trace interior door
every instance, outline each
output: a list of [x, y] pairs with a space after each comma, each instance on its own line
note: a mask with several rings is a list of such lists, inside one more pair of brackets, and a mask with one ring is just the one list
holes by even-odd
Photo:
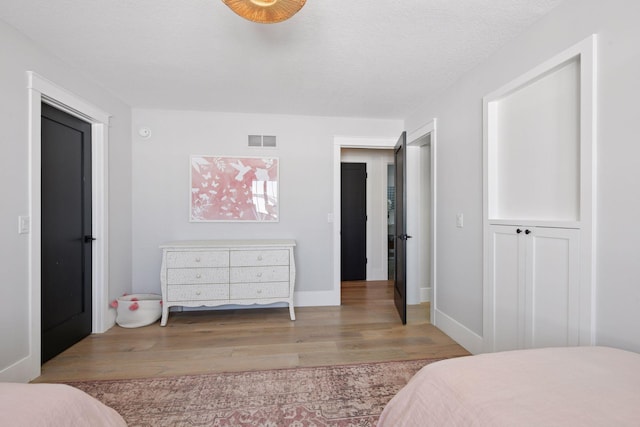
[[367, 263], [366, 248], [366, 224], [367, 220], [366, 203], [366, 182], [367, 176], [366, 163], [341, 163], [341, 281], [366, 280], [366, 267]]
[[41, 253], [41, 316], [42, 364], [91, 333], [92, 298], [91, 291], [92, 240], [91, 231], [91, 124], [43, 103], [41, 121], [42, 196], [41, 202], [42, 232]]
[[406, 249], [407, 239], [411, 237], [407, 235], [406, 224], [406, 172], [405, 168], [406, 164], [406, 132], [403, 132], [400, 137], [395, 147], [394, 154], [395, 176], [395, 206], [396, 210], [395, 225], [395, 269], [394, 292], [394, 302], [403, 324], [406, 324], [407, 319], [406, 312]]

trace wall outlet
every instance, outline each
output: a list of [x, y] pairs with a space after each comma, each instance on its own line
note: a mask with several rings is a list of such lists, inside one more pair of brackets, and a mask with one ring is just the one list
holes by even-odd
[[19, 222], [18, 233], [21, 234], [29, 234], [30, 232], [30, 217], [28, 216], [19, 216]]

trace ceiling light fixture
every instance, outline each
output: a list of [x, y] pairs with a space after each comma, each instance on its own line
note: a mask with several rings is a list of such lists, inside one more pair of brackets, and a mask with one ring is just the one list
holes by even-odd
[[288, 19], [298, 12], [304, 5], [307, 0], [222, 0], [230, 9], [240, 16], [248, 20], [259, 23], [277, 23]]

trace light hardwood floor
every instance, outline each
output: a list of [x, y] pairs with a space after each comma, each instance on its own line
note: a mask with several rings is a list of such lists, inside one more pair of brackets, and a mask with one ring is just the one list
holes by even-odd
[[135, 378], [310, 366], [332, 365], [379, 361], [406, 360], [425, 358], [444, 358], [468, 355], [467, 351], [429, 323], [429, 304], [408, 307], [408, 324], [401, 325], [393, 303], [393, 288], [391, 282], [379, 281], [375, 282], [344, 282], [342, 286], [342, 307], [296, 307], [296, 321], [289, 321], [288, 308], [239, 310], [226, 310], [171, 313], [166, 327], [160, 327], [158, 323], [142, 328], [127, 329], [116, 326], [103, 334], [91, 335], [42, 366], [42, 374], [34, 382], [53, 382], [77, 380]]

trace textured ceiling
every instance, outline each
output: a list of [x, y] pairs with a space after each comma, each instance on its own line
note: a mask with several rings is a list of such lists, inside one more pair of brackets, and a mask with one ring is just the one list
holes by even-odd
[[290, 20], [277, 24], [256, 24], [238, 17], [219, 0], [0, 0], [0, 18], [66, 62], [90, 76], [133, 107], [360, 117], [403, 118], [431, 96], [445, 88], [527, 27], [559, 4], [562, 0], [308, 0], [304, 8]]

